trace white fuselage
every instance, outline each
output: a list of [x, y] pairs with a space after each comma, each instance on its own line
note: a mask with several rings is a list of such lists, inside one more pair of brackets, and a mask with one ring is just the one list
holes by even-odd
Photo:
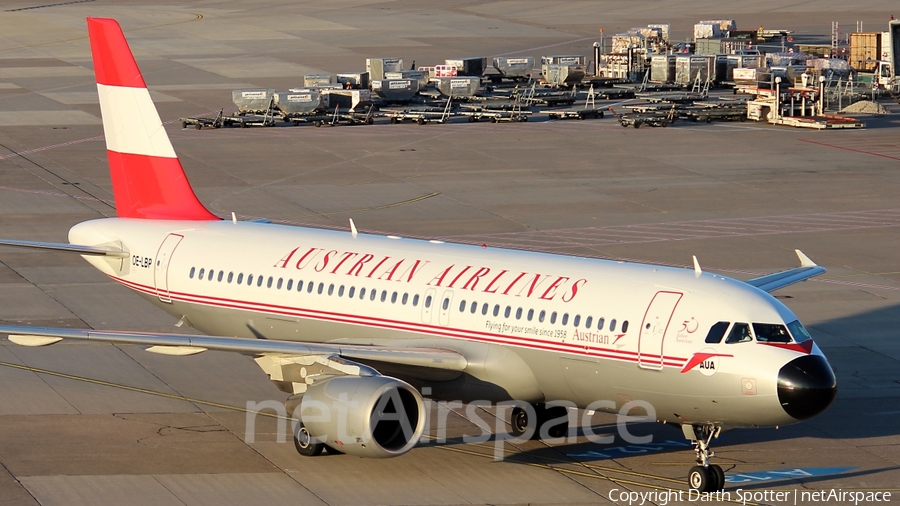
[[432, 388], [436, 396], [464, 401], [517, 399], [532, 402], [567, 400], [585, 408], [597, 401], [608, 401], [597, 410], [617, 409], [632, 399], [650, 402], [660, 420], [740, 426], [775, 425], [796, 422], [780, 408], [776, 392], [778, 370], [802, 352], [755, 342], [705, 344], [706, 334], [715, 322], [783, 323], [797, 320], [790, 310], [770, 295], [744, 283], [708, 273], [696, 274], [693, 270], [397, 238], [254, 223], [105, 219], [81, 223], [70, 230], [70, 243], [84, 245], [119, 245], [131, 254], [127, 260], [86, 257], [97, 268], [206, 334], [299, 341], [428, 346], [457, 350], [470, 362], [465, 374], [456, 378], [399, 369], [391, 373]]

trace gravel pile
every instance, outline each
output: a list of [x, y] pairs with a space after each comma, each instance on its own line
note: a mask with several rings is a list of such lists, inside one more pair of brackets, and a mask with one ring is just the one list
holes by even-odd
[[871, 101], [863, 100], [854, 103], [844, 108], [841, 112], [845, 113], [864, 114], [884, 115], [890, 112], [887, 108], [875, 102]]

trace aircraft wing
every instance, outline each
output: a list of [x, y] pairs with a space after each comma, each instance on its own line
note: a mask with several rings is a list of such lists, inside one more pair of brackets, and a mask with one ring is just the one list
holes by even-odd
[[42, 249], [75, 253], [83, 255], [100, 256], [108, 256], [118, 258], [127, 258], [129, 253], [120, 249], [105, 248], [101, 247], [76, 245], [65, 243], [56, 243], [0, 239], [0, 246], [24, 247], [25, 248]]
[[465, 371], [467, 360], [460, 354], [452, 350], [426, 348], [373, 346], [298, 342], [230, 337], [103, 331], [76, 329], [0, 325], [0, 333], [8, 335], [11, 342], [26, 346], [44, 346], [54, 344], [64, 339], [82, 340], [126, 344], [150, 345], [147, 351], [170, 355], [190, 355], [209, 350], [236, 352], [257, 357], [268, 356], [323, 356], [427, 368], [458, 372]]
[[824, 273], [826, 269], [816, 264], [799, 250], [795, 250], [801, 263], [800, 267], [770, 274], [745, 281], [745, 282], [762, 290], [767, 292], [771, 292]]

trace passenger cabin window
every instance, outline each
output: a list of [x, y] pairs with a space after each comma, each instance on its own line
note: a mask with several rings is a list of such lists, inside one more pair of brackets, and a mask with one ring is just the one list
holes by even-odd
[[555, 324], [557, 319], [557, 312], [552, 312], [550, 318], [550, 322], [551, 324]]
[[753, 331], [758, 342], [785, 343], [791, 343], [791, 337], [785, 325], [775, 324], [753, 323]]
[[413, 297], [412, 304], [416, 308], [419, 302], [419, 298], [420, 298], [418, 294], [415, 294]]
[[603, 330], [605, 322], [605, 318], [602, 317], [597, 320], [597, 330]]
[[735, 323], [725, 342], [729, 344], [745, 342], [749, 342], [753, 340], [750, 330], [750, 326], [746, 323]]
[[432, 297], [431, 295], [427, 295], [425, 300], [424, 307], [426, 308], [430, 308], [431, 306], [432, 301]]
[[561, 324], [563, 325], [567, 325], [569, 317], [569, 315], [568, 313], [564, 313], [562, 317]]
[[789, 323], [788, 322], [787, 326], [791, 333], [795, 342], [800, 343], [805, 341], [811, 339], [811, 337], [801, 323], [797, 320], [794, 321]]
[[446, 311], [447, 310], [449, 306], [450, 300], [449, 298], [445, 298], [442, 305], [442, 309]]
[[219, 271], [217, 278], [218, 283], [223, 281], [224, 274], [224, 271]]
[[497, 317], [499, 315], [500, 307], [499, 305], [495, 305], [492, 313], [494, 317]]
[[730, 323], [731, 322], [717, 322], [716, 324], [712, 325], [706, 337], [705, 342], [711, 344], [716, 344], [721, 342]]
[[286, 290], [288, 291], [292, 290], [293, 284], [293, 279], [289, 279], [286, 286]]
[[234, 275], [234, 273], [233, 272], [229, 272], [227, 279], [227, 281], [229, 284], [232, 283]]
[[587, 316], [585, 322], [585, 328], [588, 329], [591, 327], [592, 323], [592, 316]]
[[520, 306], [516, 311], [515, 316], [516, 320], [521, 319], [522, 314], [523, 310]]
[[239, 273], [237, 279], [237, 284], [242, 284], [243, 282], [243, 277], [244, 277], [243, 273]]
[[616, 319], [612, 319], [611, 321], [610, 319], [609, 330], [610, 332], [614, 332], [616, 328]]
[[460, 312], [465, 312], [466, 302], [465, 300], [461, 300], [460, 302], [459, 309]]
[[189, 274], [189, 278], [193, 279], [195, 274], [196, 268], [194, 267], [192, 267]]
[[276, 285], [276, 289], [281, 289], [283, 284], [283, 278], [279, 278]]
[[574, 318], [573, 322], [573, 326], [576, 327], [578, 327], [580, 323], [581, 317], [581, 315], [576, 315]]
[[544, 322], [546, 314], [546, 312], [545, 310], [541, 310], [538, 317], [539, 322]]
[[628, 321], [624, 321], [621, 326], [621, 331], [622, 333], [626, 333], [628, 329]]

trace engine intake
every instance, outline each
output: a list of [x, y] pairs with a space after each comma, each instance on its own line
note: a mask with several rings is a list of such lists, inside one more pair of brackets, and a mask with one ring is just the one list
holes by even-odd
[[300, 404], [300, 417], [309, 434], [319, 441], [342, 452], [356, 456], [374, 458], [387, 458], [402, 455], [414, 447], [421, 437], [425, 427], [425, 411], [421, 396], [412, 386], [398, 379], [384, 376], [357, 377], [341, 376], [314, 383], [309, 387]]

